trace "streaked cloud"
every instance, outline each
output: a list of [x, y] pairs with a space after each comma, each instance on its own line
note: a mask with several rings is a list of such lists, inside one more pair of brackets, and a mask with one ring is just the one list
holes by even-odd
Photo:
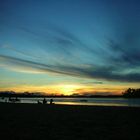
[[[0, 2], [0, 16], [2, 17], [0, 20], [0, 66], [2, 69], [6, 69], [18, 72], [23, 72], [19, 74], [24, 75], [32, 73], [37, 75], [44, 74], [46, 77], [51, 74], [54, 76], [50, 77], [57, 83], [60, 82], [56, 77], [61, 77], [61, 81], [69, 82], [67, 76], [71, 77], [73, 83], [79, 83], [87, 85], [102, 86], [107, 82], [112, 83], [116, 86], [116, 83], [127, 84], [129, 83], [137, 85], [140, 81], [140, 40], [140, 20], [139, 16], [140, 12], [139, 8], [140, 4], [139, 0], [128, 0], [127, 2], [120, 0], [115, 1], [105, 0], [74, 0], [66, 1], [64, 0], [60, 1], [56, 0], [50, 1], [40, 1], [36, 0], [32, 1], [24, 0], [25, 1], [14, 0], [14, 3], [8, 0]], [[9, 77], [10, 71], [3, 70], [4, 76]], [[27, 83], [32, 83], [33, 79], [31, 78]], [[20, 75], [14, 77], [15, 79], [19, 76]], [[80, 82], [79, 78], [83, 79]]]
[[102, 79], [112, 81], [118, 81], [135, 82], [140, 82], [140, 73], [136, 73], [130, 72], [126, 74], [122, 74], [118, 72], [122, 69], [115, 67], [102, 67], [91, 65], [90, 64], [88, 68], [86, 68], [83, 66], [81, 67], [69, 65], [49, 65], [41, 63], [25, 60], [17, 58], [1, 55], [0, 57], [0, 61], [3, 62], [3, 65], [13, 68], [17, 69], [17, 71], [19, 67], [20, 68], [24, 71], [33, 71], [45, 73], [49, 72], [54, 73], [63, 74], [67, 75], [80, 77]]

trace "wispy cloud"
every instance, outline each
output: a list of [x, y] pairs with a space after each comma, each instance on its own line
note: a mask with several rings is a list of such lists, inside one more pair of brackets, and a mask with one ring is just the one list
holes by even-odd
[[[100, 44], [103, 47], [99, 47], [93, 43], [93, 44], [89, 45], [87, 41], [83, 40], [77, 35], [65, 29], [53, 24], [51, 24], [46, 21], [42, 26], [36, 24], [36, 26], [32, 27], [25, 25], [26, 26], [20, 25], [14, 26], [21, 32], [28, 36], [23, 38], [28, 39], [33, 43], [37, 44], [38, 48], [37, 51], [32, 45], [32, 52], [26, 51], [21, 50], [10, 46], [5, 47], [5, 49], [10, 50], [18, 54], [21, 54], [27, 57], [17, 57], [19, 56], [14, 57], [9, 52], [5, 55], [0, 55], [0, 62], [3, 67], [8, 67], [8, 68], [24, 72], [28, 72], [45, 73], [49, 72], [53, 73], [62, 74], [79, 77], [96, 79], [101, 80], [115, 81], [130, 82], [140, 82], [140, 58], [139, 51], [140, 53], [139, 44], [140, 44], [139, 39], [139, 31], [136, 27], [130, 26], [123, 28], [124, 25], [122, 23], [122, 33], [120, 33], [119, 39], [114, 38], [108, 39], [103, 38], [99, 39], [100, 41], [105, 40], [104, 42]], [[38, 53], [38, 50], [40, 50], [44, 53]], [[31, 59], [26, 59], [28, 57], [33, 58]], [[103, 83], [99, 82], [98, 85]], [[133, 32], [130, 30], [134, 29]], [[38, 58], [38, 60], [35, 59]]]
[[115, 67], [102, 67], [90, 65], [88, 68], [83, 67], [64, 65], [66, 66], [58, 65], [48, 65], [36, 62], [25, 60], [8, 56], [1, 55], [0, 57], [0, 61], [3, 62], [4, 65], [12, 68], [16, 68], [17, 66], [17, 69], [20, 68], [24, 71], [24, 70], [27, 71], [31, 70], [33, 71], [45, 73], [49, 72], [54, 73], [62, 74], [79, 77], [102, 79], [112, 81], [117, 81], [134, 82], [140, 82], [140, 73], [136, 73], [130, 72], [126, 74], [123, 74], [119, 73], [119, 69]]

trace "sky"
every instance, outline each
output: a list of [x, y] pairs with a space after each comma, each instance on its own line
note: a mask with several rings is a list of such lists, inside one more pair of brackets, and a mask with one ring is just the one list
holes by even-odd
[[0, 91], [11, 90], [18, 92], [30, 91], [31, 92], [44, 92], [47, 94], [62, 94], [69, 95], [73, 94], [88, 95], [97, 95], [120, 94], [126, 89], [130, 87], [133, 88], [139, 88], [140, 84], [140, 5], [140, 0], [119, 0], [115, 1], [111, 0], [11, 0], [0, 0]]

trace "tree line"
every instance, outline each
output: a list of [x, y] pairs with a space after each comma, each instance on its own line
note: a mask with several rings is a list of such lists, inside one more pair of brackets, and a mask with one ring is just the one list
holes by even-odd
[[132, 88], [129, 88], [122, 93], [123, 97], [128, 98], [140, 98], [140, 88], [136, 89]]

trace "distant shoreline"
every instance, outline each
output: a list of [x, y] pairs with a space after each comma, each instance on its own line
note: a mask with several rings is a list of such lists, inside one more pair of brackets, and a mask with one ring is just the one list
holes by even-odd
[[131, 99], [135, 98], [133, 99], [138, 98], [140, 99], [140, 97], [125, 97], [122, 95], [104, 95], [106, 96], [98, 95], [84, 96], [70, 96], [72, 95], [68, 96], [63, 96], [65, 95], [61, 96], [56, 96], [58, 95], [51, 96], [37, 95], [29, 95], [15, 94], [8, 95], [4, 94], [0, 94], [0, 98], [12, 97], [25, 98], [124, 98], [128, 99], [133, 98]]
[[23, 97], [28, 98], [125, 98], [121, 95], [105, 95], [107, 96], [98, 95], [94, 96], [96, 95], [88, 96], [70, 96], [72, 95], [68, 96], [63, 96], [65, 95], [61, 96], [56, 96], [58, 95], [50, 96], [36, 95], [27, 95], [17, 94], [5, 95], [7, 94], [3, 95], [5, 94], [0, 94], [0, 97], [14, 97], [25, 98]]
[[38, 98], [36, 97], [40, 98], [38, 97], [43, 98], [43, 97], [48, 98], [52, 98], [50, 97], [56, 98], [54, 97], [59, 98], [67, 98], [65, 97], [72, 98], [119, 98], [124, 96], [121, 95], [104, 95], [106, 96], [100, 95], [92, 95], [88, 96], [80, 95], [75, 96], [73, 95], [46, 95], [48, 96], [44, 95], [39, 95], [25, 94], [15, 93], [17, 94], [8, 94], [2, 93], [4, 94], [0, 93], [0, 97], [22, 97], [22, 98], [26, 97], [33, 98]]

